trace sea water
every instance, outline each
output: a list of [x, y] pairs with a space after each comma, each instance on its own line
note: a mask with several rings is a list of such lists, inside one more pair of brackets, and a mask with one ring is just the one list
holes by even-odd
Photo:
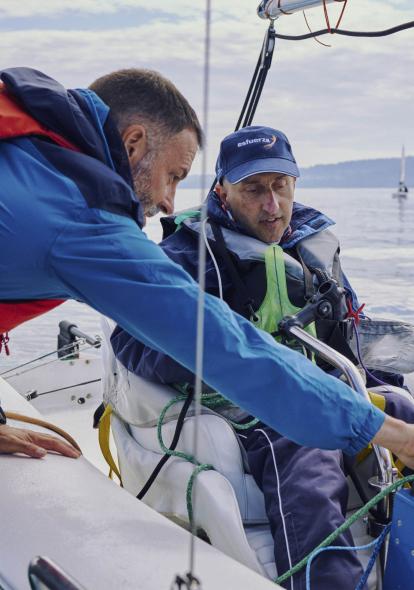
[[[393, 200], [390, 189], [303, 189], [297, 188], [296, 200], [321, 210], [336, 222], [334, 230], [340, 241], [342, 266], [355, 290], [361, 303], [366, 303], [365, 312], [372, 317], [390, 318], [414, 322], [414, 194], [405, 201]], [[0, 356], [0, 371], [56, 349], [56, 338], [58, 330], [58, 322], [64, 319], [73, 322], [86, 333], [99, 334], [99, 315], [86, 305], [70, 301], [52, 311], [17, 328], [11, 334], [10, 345], [11, 355], [7, 358], [3, 352]], [[176, 211], [196, 205], [200, 202], [200, 189], [182, 189], [177, 192]], [[159, 242], [162, 233], [158, 216], [149, 220], [145, 230], [151, 239]]]

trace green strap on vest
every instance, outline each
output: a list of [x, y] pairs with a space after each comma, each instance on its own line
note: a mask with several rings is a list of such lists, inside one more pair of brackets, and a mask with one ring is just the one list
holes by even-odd
[[195, 209], [193, 210], [188, 210], [183, 212], [175, 217], [174, 220], [175, 225], [177, 226], [175, 231], [177, 232], [181, 227], [184, 221], [189, 218], [195, 218], [200, 216], [200, 209]]
[[[257, 319], [253, 323], [259, 328], [271, 334], [277, 333], [279, 322], [286, 316], [295, 314], [302, 309], [295, 306], [289, 300], [283, 249], [277, 245], [271, 245], [265, 252], [265, 261], [267, 285], [267, 289], [266, 294], [261, 306], [256, 312]], [[304, 329], [312, 335], [316, 337], [316, 331], [314, 322]], [[282, 337], [276, 335], [276, 340], [280, 342]]]

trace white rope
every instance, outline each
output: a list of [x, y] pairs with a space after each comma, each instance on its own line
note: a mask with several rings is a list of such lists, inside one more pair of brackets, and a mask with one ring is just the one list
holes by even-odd
[[[197, 457], [198, 452], [199, 426], [199, 419], [201, 411], [202, 378], [203, 370], [204, 326], [205, 280], [206, 250], [202, 233], [200, 231], [198, 243], [199, 247], [198, 268], [198, 276], [199, 292], [197, 310], [196, 366], [195, 377], [195, 392], [194, 401], [195, 407], [192, 456]], [[208, 125], [210, 56], [211, 0], [206, 0], [205, 9], [205, 31], [204, 54], [203, 97], [203, 112], [204, 146], [202, 158], [201, 208], [201, 226], [207, 220], [207, 205], [205, 199], [207, 180], [207, 147]], [[193, 492], [193, 514], [192, 529], [190, 538], [189, 561], [189, 570], [190, 576], [194, 576], [195, 558], [195, 547], [197, 527], [196, 509], [197, 485], [195, 485]]]
[[201, 225], [201, 229], [203, 236], [205, 245], [208, 251], [213, 263], [216, 272], [218, 284], [219, 294], [219, 298], [224, 301], [223, 292], [222, 281], [220, 272], [218, 264], [207, 238], [206, 230], [207, 218]]

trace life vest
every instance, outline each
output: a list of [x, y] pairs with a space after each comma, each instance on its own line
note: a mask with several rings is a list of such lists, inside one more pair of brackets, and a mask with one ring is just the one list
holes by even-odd
[[[48, 129], [36, 120], [17, 104], [6, 90], [4, 84], [0, 81], [0, 141], [25, 136], [36, 136], [44, 137], [62, 147], [76, 151], [80, 151], [75, 145], [56, 133]], [[8, 332], [20, 324], [46, 312], [61, 304], [64, 300], [53, 299], [51, 300], [0, 301], [0, 353], [3, 344], [8, 355]]]
[[[228, 301], [230, 307], [266, 331], [273, 334], [277, 332], [279, 322], [283, 317], [294, 314], [304, 307], [308, 299], [315, 293], [322, 282], [332, 278], [342, 287], [342, 276], [339, 258], [339, 242], [335, 235], [328, 229], [313, 233], [298, 242], [292, 250], [283, 250], [279, 245], [269, 245], [252, 237], [210, 222], [206, 224], [206, 234], [213, 252], [225, 266], [232, 279], [234, 287]], [[307, 328], [309, 332], [343, 354], [356, 363], [356, 359], [348, 343], [352, 336], [350, 323], [338, 318], [331, 320], [318, 320]], [[188, 230], [197, 234], [200, 230], [200, 223], [194, 211], [177, 218], [182, 231]], [[223, 248], [230, 254], [231, 260], [226, 256]], [[236, 272], [232, 272], [231, 265]], [[220, 233], [223, 239], [221, 244]]]

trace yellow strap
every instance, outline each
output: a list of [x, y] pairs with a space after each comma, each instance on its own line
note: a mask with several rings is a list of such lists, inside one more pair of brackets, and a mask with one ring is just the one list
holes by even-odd
[[110, 448], [110, 420], [112, 409], [110, 405], [107, 405], [103, 414], [99, 422], [99, 431], [98, 435], [100, 448], [104, 458], [110, 468], [108, 476], [112, 479], [113, 472], [119, 480], [121, 486], [122, 488], [122, 480], [120, 472], [112, 455]]
[[[385, 413], [386, 402], [386, 398], [382, 395], [374, 392], [368, 391], [372, 403], [381, 410]], [[370, 444], [358, 454], [357, 459], [357, 464], [359, 464], [366, 459], [366, 458], [372, 451], [372, 445]], [[405, 466], [399, 459], [392, 459], [393, 466], [397, 468], [399, 477], [403, 477], [402, 472]]]
[[374, 392], [368, 391], [372, 403], [378, 408], [384, 412], [385, 412], [386, 400], [385, 396], [382, 395]]

